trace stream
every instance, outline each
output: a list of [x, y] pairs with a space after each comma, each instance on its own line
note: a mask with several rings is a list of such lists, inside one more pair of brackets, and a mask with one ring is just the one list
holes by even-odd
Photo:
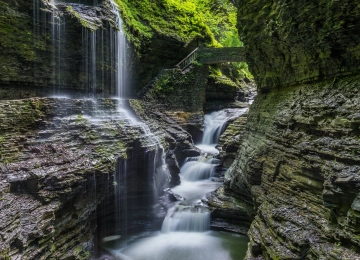
[[176, 260], [217, 259], [222, 260], [243, 259], [246, 253], [248, 240], [246, 236], [231, 233], [215, 231], [210, 230], [210, 212], [206, 204], [202, 201], [207, 193], [212, 192], [220, 186], [221, 182], [214, 181], [213, 177], [217, 177], [217, 173], [216, 168], [219, 164], [219, 160], [213, 157], [219, 152], [215, 147], [221, 134], [225, 129], [228, 121], [239, 116], [247, 110], [245, 109], [225, 109], [205, 116], [205, 129], [203, 138], [201, 143], [196, 146], [203, 150], [202, 156], [187, 158], [184, 164], [181, 168], [181, 184], [172, 188], [172, 192], [180, 197], [180, 201], [174, 202], [168, 206], [167, 214], [162, 224], [161, 230], [154, 232], [146, 232], [132, 237], [127, 241], [121, 241], [120, 236], [103, 238], [103, 247], [118, 259], [125, 260]]

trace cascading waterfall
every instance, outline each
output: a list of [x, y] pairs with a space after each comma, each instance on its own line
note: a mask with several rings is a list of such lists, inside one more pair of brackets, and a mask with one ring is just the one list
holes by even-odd
[[226, 109], [218, 111], [205, 115], [204, 122], [205, 126], [204, 134], [202, 139], [202, 143], [195, 145], [200, 149], [210, 153], [219, 153], [215, 147], [219, 140], [220, 135], [224, 132], [228, 122], [238, 117], [246, 111], [247, 111], [247, 107], [243, 109]]
[[[220, 259], [225, 260], [236, 259], [240, 259], [244, 257], [247, 245], [247, 239], [244, 237], [238, 237], [234, 238], [229, 234], [221, 234], [213, 231], [209, 231], [210, 221], [210, 213], [207, 207], [202, 201], [206, 194], [214, 190], [221, 185], [221, 183], [212, 181], [211, 177], [216, 176], [216, 168], [220, 162], [218, 159], [214, 158], [212, 154], [204, 153], [202, 156], [187, 158], [184, 165], [181, 168], [181, 184], [171, 189], [173, 193], [185, 199], [173, 203], [169, 208], [162, 225], [161, 231], [156, 233], [149, 237], [140, 237], [126, 244], [114, 246], [108, 243], [104, 244], [108, 251], [121, 259], [127, 259], [140, 260], [144, 259], [153, 260], [166, 260], [170, 259], [174, 260], [197, 259]], [[219, 130], [213, 130], [215, 123], [221, 128], [228, 121], [246, 111], [244, 110], [237, 110], [230, 113], [222, 111], [220, 114], [227, 114], [227, 117], [223, 116], [221, 124], [212, 120], [213, 117], [205, 121], [205, 129], [206, 135], [213, 135], [207, 140], [214, 140], [218, 139]], [[227, 244], [227, 248], [223, 248], [223, 242]], [[244, 249], [239, 251], [239, 247]]]
[[[127, 226], [130, 221], [138, 218], [136, 211], [144, 211], [147, 215], [149, 211], [153, 211], [153, 206], [157, 203], [160, 196], [163, 193], [164, 187], [168, 182], [170, 177], [169, 171], [165, 162], [165, 152], [161, 142], [160, 138], [153, 134], [147, 124], [143, 123], [133, 115], [126, 106], [127, 102], [125, 98], [127, 82], [126, 57], [126, 40], [121, 19], [117, 5], [111, 0], [108, 1], [116, 19], [117, 30], [111, 28], [111, 56], [115, 57], [112, 62], [116, 72], [111, 80], [115, 87], [116, 98], [118, 102], [116, 120], [120, 119], [128, 126], [139, 129], [142, 134], [139, 138], [141, 139], [141, 147], [134, 149], [133, 153], [140, 153], [135, 149], [139, 149], [144, 153], [143, 157], [143, 161], [127, 163], [127, 160], [118, 161], [114, 184], [115, 190], [116, 225], [113, 236], [104, 238], [103, 241], [110, 241], [120, 236], [126, 239], [131, 232]], [[134, 201], [137, 193], [145, 193], [149, 191], [146, 184], [144, 190], [140, 191], [138, 187], [143, 185], [144, 180], [150, 180], [146, 183], [151, 183], [151, 198], [144, 198], [145, 201]], [[133, 169], [139, 167], [133, 164], [142, 164], [148, 166], [144, 177], [142, 173], [137, 173], [138, 180], [129, 175], [128, 171], [134, 171]], [[146, 228], [150, 225], [146, 224], [143, 228]], [[146, 202], [148, 206], [142, 206]], [[114, 114], [110, 117], [114, 118]]]
[[[129, 246], [118, 248], [111, 248], [107, 245], [122, 236], [127, 237], [129, 231], [127, 225], [132, 219], [132, 212], [138, 209], [137, 205], [143, 203], [136, 200], [130, 190], [138, 185], [137, 180], [129, 178], [130, 169], [136, 169], [138, 162], [130, 162], [126, 159], [118, 160], [113, 184], [115, 196], [115, 211], [116, 219], [114, 224], [112, 236], [103, 238], [106, 248], [116, 256], [127, 259], [127, 255], [132, 259], [166, 260], [187, 259], [232, 259], [228, 249], [222, 246], [223, 236], [209, 231], [210, 219], [210, 213], [207, 207], [201, 201], [207, 193], [212, 191], [219, 187], [220, 183], [211, 181], [211, 177], [215, 176], [219, 161], [211, 155], [204, 154], [200, 157], [189, 158], [181, 170], [181, 185], [173, 188], [173, 192], [182, 196], [185, 200], [172, 203], [169, 207], [160, 232], [149, 238], [143, 238], [138, 241], [130, 242]], [[146, 164], [148, 168], [145, 175], [151, 176], [152, 199], [145, 201], [149, 204], [145, 210], [151, 209], [161, 194], [169, 178], [169, 172], [166, 166], [164, 152], [160, 139], [152, 133], [149, 127], [131, 115], [125, 107], [126, 86], [127, 84], [126, 41], [118, 8], [113, 0], [107, 0], [114, 14], [117, 28], [110, 27], [109, 39], [104, 38], [104, 30], [93, 31], [84, 28], [82, 34], [82, 58], [81, 63], [83, 88], [88, 97], [97, 97], [101, 87], [108, 84], [118, 101], [116, 120], [121, 120], [128, 126], [141, 129], [143, 135], [140, 142], [144, 153], [144, 161], [140, 162]], [[55, 86], [66, 85], [63, 75], [66, 58], [66, 52], [63, 43], [66, 39], [66, 21], [54, 11], [51, 18], [51, 29], [53, 53], [52, 61]], [[226, 125], [227, 121], [241, 114], [243, 110], [236, 110], [228, 109], [205, 117], [205, 132], [203, 141], [197, 147], [204, 147], [203, 151], [209, 151], [213, 154], [217, 153], [215, 146]], [[104, 54], [105, 46], [108, 46], [112, 70], [110, 82], [106, 82], [104, 70], [100, 73], [98, 63], [104, 64], [105, 59]], [[98, 1], [76, 0], [74, 2], [85, 3], [92, 2], [96, 5]], [[36, 8], [38, 1], [34, 0], [34, 12], [38, 12]], [[90, 118], [101, 123], [102, 118]], [[92, 183], [96, 186], [96, 175], [94, 175]], [[52, 3], [56, 11], [56, 1], [52, 0]], [[36, 13], [37, 19], [43, 19]], [[246, 248], [246, 240], [242, 241]], [[93, 195], [96, 196], [96, 188]]]
[[183, 172], [182, 176], [182, 180], [187, 181], [196, 181], [204, 179], [207, 179], [214, 176], [215, 172], [215, 165], [208, 162], [196, 161], [188, 161], [182, 168], [182, 172]]
[[[212, 156], [205, 153], [199, 157], [188, 158], [181, 169], [181, 184], [173, 189], [173, 191], [185, 198], [185, 202], [178, 202], [176, 206], [169, 211], [163, 223], [162, 231], [166, 232], [173, 231], [204, 231], [208, 230], [210, 221], [210, 215], [207, 209], [202, 205], [201, 200], [207, 193], [215, 189], [218, 183], [209, 182], [210, 178], [215, 176], [216, 172], [216, 167], [221, 162]], [[218, 111], [205, 116], [204, 124], [205, 128], [201, 146], [213, 145], [213, 148], [208, 150], [214, 149], [221, 135], [225, 129], [228, 121], [236, 118], [246, 111], [246, 109], [227, 109]]]
[[141, 122], [132, 116], [127, 110], [124, 105], [124, 101], [126, 93], [127, 77], [128, 72], [126, 71], [127, 66], [126, 39], [123, 27], [123, 23], [119, 13], [117, 5], [111, 0], [109, 2], [115, 15], [118, 29], [114, 32], [115, 54], [116, 59], [115, 61], [116, 73], [115, 82], [117, 99], [119, 100], [118, 107], [118, 112], [125, 114], [130, 121], [132, 125], [136, 126], [141, 128], [144, 135], [148, 140], [147, 146], [155, 148], [155, 156], [149, 164], [153, 165], [151, 171], [154, 175], [154, 180], [153, 184], [154, 188], [154, 199], [158, 198], [166, 182], [169, 178], [169, 173], [165, 161], [165, 156], [163, 147], [159, 138], [151, 132], [149, 126]]
[[210, 220], [210, 215], [208, 211], [204, 208], [200, 207], [188, 206], [179, 204], [177, 207], [170, 208], [168, 214], [163, 223], [161, 231], [164, 233], [179, 231], [194, 232], [203, 232], [209, 230]]
[[[59, 1], [53, 0], [47, 1], [33, 0], [34, 16], [34, 35], [40, 39], [43, 35], [52, 36], [47, 44], [51, 44], [48, 49], [52, 50], [50, 73], [54, 75], [49, 80], [54, 86], [52, 95], [58, 96], [68, 89], [81, 89], [82, 98], [88, 99], [92, 110], [81, 116], [93, 124], [101, 124], [106, 120], [117, 120], [129, 127], [139, 129], [143, 134], [139, 137], [141, 145], [137, 151], [133, 151], [135, 158], [135, 152], [144, 153], [144, 160], [140, 162], [131, 162], [131, 166], [126, 158], [117, 162], [117, 169], [112, 183], [115, 191], [115, 197], [114, 213], [116, 220], [112, 228], [114, 235], [110, 240], [117, 238], [119, 235], [126, 236], [127, 232], [127, 224], [132, 217], [130, 211], [137, 208], [134, 201], [128, 203], [129, 191], [134, 192], [138, 180], [128, 176], [136, 171], [139, 163], [148, 166], [146, 171], [141, 172], [148, 183], [151, 183], [151, 198], [148, 202], [146, 210], [153, 210], [153, 204], [157, 203], [169, 179], [169, 171], [165, 163], [165, 152], [160, 139], [152, 133], [149, 127], [134, 117], [126, 106], [126, 89], [127, 85], [126, 42], [123, 26], [116, 3], [112, 0], [99, 1], [83, 0], [73, 0]], [[70, 17], [75, 18], [69, 14], [69, 10], [85, 17], [88, 12], [97, 12], [98, 8], [93, 6], [102, 3], [106, 3], [100, 7], [107, 11], [111, 10], [113, 20], [117, 26], [110, 26], [107, 20], [102, 21], [104, 27], [94, 30], [83, 27], [79, 30], [80, 22], [75, 25], [69, 22]], [[103, 96], [104, 85], [109, 90], [107, 94], [115, 94], [118, 101], [118, 108], [116, 112], [100, 111], [103, 103], [95, 99]], [[66, 63], [70, 54], [68, 49], [71, 37], [79, 37], [81, 41], [73, 53], [79, 59], [69, 68]], [[45, 6], [53, 12], [42, 12], [41, 8]], [[76, 68], [77, 75], [72, 74], [71, 68]], [[42, 34], [44, 28], [49, 31]], [[96, 197], [96, 188], [92, 194]], [[81, 84], [73, 86], [73, 82]], [[77, 34], [81, 29], [81, 35]], [[96, 184], [96, 178], [92, 183]], [[79, 78], [74, 79], [74, 75]], [[76, 98], [80, 94], [76, 93]]]

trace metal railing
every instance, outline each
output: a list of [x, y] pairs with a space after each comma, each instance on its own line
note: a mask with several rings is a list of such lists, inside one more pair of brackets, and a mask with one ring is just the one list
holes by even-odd
[[193, 51], [185, 58], [176, 65], [176, 67], [180, 68], [182, 70], [186, 69], [190, 64], [198, 58], [198, 49], [200, 48], [197, 48]]

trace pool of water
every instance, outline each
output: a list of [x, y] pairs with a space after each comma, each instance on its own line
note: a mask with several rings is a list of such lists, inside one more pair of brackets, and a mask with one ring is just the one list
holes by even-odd
[[104, 243], [104, 247], [113, 255], [118, 259], [123, 260], [204, 260], [208, 259], [221, 260], [236, 260], [243, 259], [245, 256], [249, 239], [245, 236], [224, 232], [209, 231], [205, 232], [175, 232], [165, 233], [157, 232], [149, 234], [145, 236], [140, 236], [125, 244], [121, 244], [118, 239]]

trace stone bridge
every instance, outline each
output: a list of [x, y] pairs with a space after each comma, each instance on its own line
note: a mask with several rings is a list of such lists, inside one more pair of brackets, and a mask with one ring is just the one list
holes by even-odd
[[234, 47], [212, 48], [198, 47], [179, 63], [175, 66], [183, 70], [190, 65], [193, 61], [197, 61], [203, 64], [215, 64], [227, 62], [246, 62], [245, 52], [243, 47]]

